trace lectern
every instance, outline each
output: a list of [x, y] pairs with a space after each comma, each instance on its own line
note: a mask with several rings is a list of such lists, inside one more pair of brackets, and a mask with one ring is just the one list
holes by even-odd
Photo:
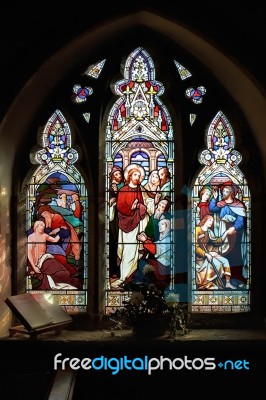
[[44, 295], [38, 296], [37, 300], [31, 293], [19, 294], [21, 295], [10, 296], [6, 298], [5, 302], [13, 312], [21, 323], [23, 325], [20, 325], [9, 328], [9, 332], [11, 337], [16, 333], [26, 334], [29, 335], [30, 339], [36, 339], [38, 334], [39, 334], [51, 331], [55, 331], [55, 334], [60, 334], [62, 330], [71, 324], [73, 318], [59, 305], [50, 303], [45, 299]]

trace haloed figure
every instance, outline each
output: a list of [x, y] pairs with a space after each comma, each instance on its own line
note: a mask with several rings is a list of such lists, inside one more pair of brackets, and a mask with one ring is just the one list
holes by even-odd
[[118, 220], [119, 220], [118, 224], [119, 228], [117, 254], [119, 260], [120, 270], [120, 278], [110, 284], [113, 288], [118, 287], [126, 281], [124, 280], [130, 280], [133, 273], [136, 271], [139, 257], [140, 242], [137, 239], [137, 233], [145, 229], [148, 220], [147, 207], [145, 206], [140, 185], [145, 175], [144, 169], [140, 166], [136, 164], [131, 164], [126, 167], [124, 172], [125, 180], [125, 184], [118, 192], [117, 200]]

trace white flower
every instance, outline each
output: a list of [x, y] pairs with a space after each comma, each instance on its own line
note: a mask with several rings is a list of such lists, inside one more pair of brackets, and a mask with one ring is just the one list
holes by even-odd
[[179, 302], [179, 295], [175, 293], [170, 293], [165, 297], [165, 301], [168, 303], [174, 303]]

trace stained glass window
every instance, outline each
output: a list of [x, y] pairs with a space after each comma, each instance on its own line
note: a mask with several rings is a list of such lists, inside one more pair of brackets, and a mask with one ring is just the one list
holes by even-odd
[[83, 112], [83, 116], [86, 122], [89, 123], [90, 122], [90, 118], [91, 116], [89, 112], [85, 112], [84, 114]]
[[84, 75], [88, 76], [92, 78], [97, 79], [101, 73], [103, 68], [106, 61], [106, 59], [105, 59], [101, 61], [89, 66], [84, 73]]
[[87, 190], [83, 179], [79, 171], [74, 165], [78, 159], [78, 153], [72, 146], [71, 131], [64, 115], [57, 109], [49, 119], [42, 132], [42, 149], [32, 155], [32, 162], [39, 165], [27, 185], [26, 212], [27, 257], [26, 276], [26, 290], [36, 297], [41, 296], [45, 293], [45, 297], [51, 302], [61, 305], [69, 312], [87, 312], [87, 283], [88, 237]]
[[93, 94], [93, 89], [90, 87], [83, 87], [79, 84], [75, 84], [73, 88], [73, 92], [71, 98], [74, 103], [82, 103], [86, 102], [88, 97]]
[[250, 293], [251, 271], [250, 259], [251, 243], [250, 235], [251, 207], [250, 193], [247, 181], [238, 166], [242, 158], [239, 152], [235, 150], [235, 136], [232, 126], [221, 110], [214, 117], [206, 133], [206, 139], [207, 149], [203, 150], [199, 156], [199, 162], [204, 166], [195, 180], [192, 190], [191, 198], [192, 218], [192, 312], [224, 313], [245, 312], [250, 311]]
[[197, 88], [198, 89], [190, 88], [186, 89], [186, 97], [190, 99], [193, 103], [197, 104], [201, 104], [203, 100], [203, 94], [204, 96], [206, 92], [206, 88], [202, 86], [201, 86]]
[[[108, 315], [124, 305], [123, 301], [128, 299], [134, 285], [153, 282], [168, 297], [177, 294], [182, 301], [189, 299], [193, 313], [229, 313], [250, 311], [250, 285], [251, 279], [250, 256], [250, 194], [248, 184], [239, 167], [242, 157], [235, 149], [235, 136], [232, 126], [222, 111], [217, 112], [206, 132], [206, 148], [199, 154], [199, 162], [203, 167], [189, 188], [184, 181], [181, 193], [189, 198], [190, 221], [186, 209], [174, 209], [174, 177], [180, 184], [179, 163], [187, 162], [176, 154], [183, 152], [182, 141], [175, 139], [180, 148], [175, 152], [172, 118], [166, 106], [168, 84], [157, 80], [154, 62], [145, 48], [138, 47], [121, 62], [121, 79], [112, 82], [111, 89], [114, 96], [104, 120], [105, 132], [105, 159], [104, 278], [102, 282], [102, 270], [96, 271], [105, 294], [104, 312]], [[88, 196], [84, 179], [78, 168], [78, 153], [73, 146], [70, 125], [60, 110], [56, 110], [48, 120], [41, 137], [41, 148], [31, 155], [32, 162], [39, 165], [27, 185], [27, 204], [26, 227], [27, 243], [26, 290], [36, 296], [44, 294], [49, 300], [64, 306], [69, 312], [87, 312], [88, 264]], [[189, 87], [179, 80], [178, 84], [182, 86], [175, 104], [178, 109], [178, 101], [185, 103], [186, 111], [181, 117], [190, 130], [192, 125], [202, 126], [202, 107], [198, 106], [204, 100], [204, 113], [208, 112], [209, 103], [204, 86]], [[94, 91], [89, 86], [76, 84], [73, 88], [71, 108], [81, 107], [83, 119], [89, 123], [94, 113], [93, 105], [89, 113], [85, 109], [84, 104]], [[97, 79], [104, 65], [104, 61], [89, 66], [84, 75]], [[174, 60], [182, 81], [191, 76], [190, 72]], [[103, 220], [100, 211], [100, 226]]]
[[173, 264], [174, 254], [172, 210], [173, 206], [174, 150], [173, 131], [171, 119], [168, 111], [161, 98], [164, 93], [164, 85], [155, 79], [155, 69], [153, 61], [145, 49], [138, 46], [127, 58], [123, 68], [124, 77], [112, 86], [112, 90], [118, 98], [114, 103], [108, 117], [106, 129], [106, 252], [105, 256], [106, 268], [106, 313], [113, 312], [117, 307], [121, 307], [130, 290], [132, 282], [137, 284], [149, 279], [147, 271], [152, 271], [156, 286], [165, 291], [169, 292], [173, 291]]
[[197, 115], [195, 114], [190, 114], [189, 118], [190, 120], [190, 125], [192, 126], [194, 123], [196, 119]]
[[192, 74], [182, 65], [175, 60], [174, 61], [174, 62], [176, 66], [179, 73], [181, 79], [184, 80], [192, 76]]

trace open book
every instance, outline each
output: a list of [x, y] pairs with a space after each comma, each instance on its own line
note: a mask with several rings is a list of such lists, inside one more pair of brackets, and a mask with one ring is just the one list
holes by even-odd
[[27, 330], [33, 330], [45, 326], [67, 322], [72, 322], [72, 317], [66, 313], [60, 305], [56, 304], [52, 304], [47, 301], [44, 296], [38, 296], [38, 301], [34, 296], [29, 293], [19, 295], [11, 296], [6, 298], [5, 302], [8, 306], [14, 313]]

